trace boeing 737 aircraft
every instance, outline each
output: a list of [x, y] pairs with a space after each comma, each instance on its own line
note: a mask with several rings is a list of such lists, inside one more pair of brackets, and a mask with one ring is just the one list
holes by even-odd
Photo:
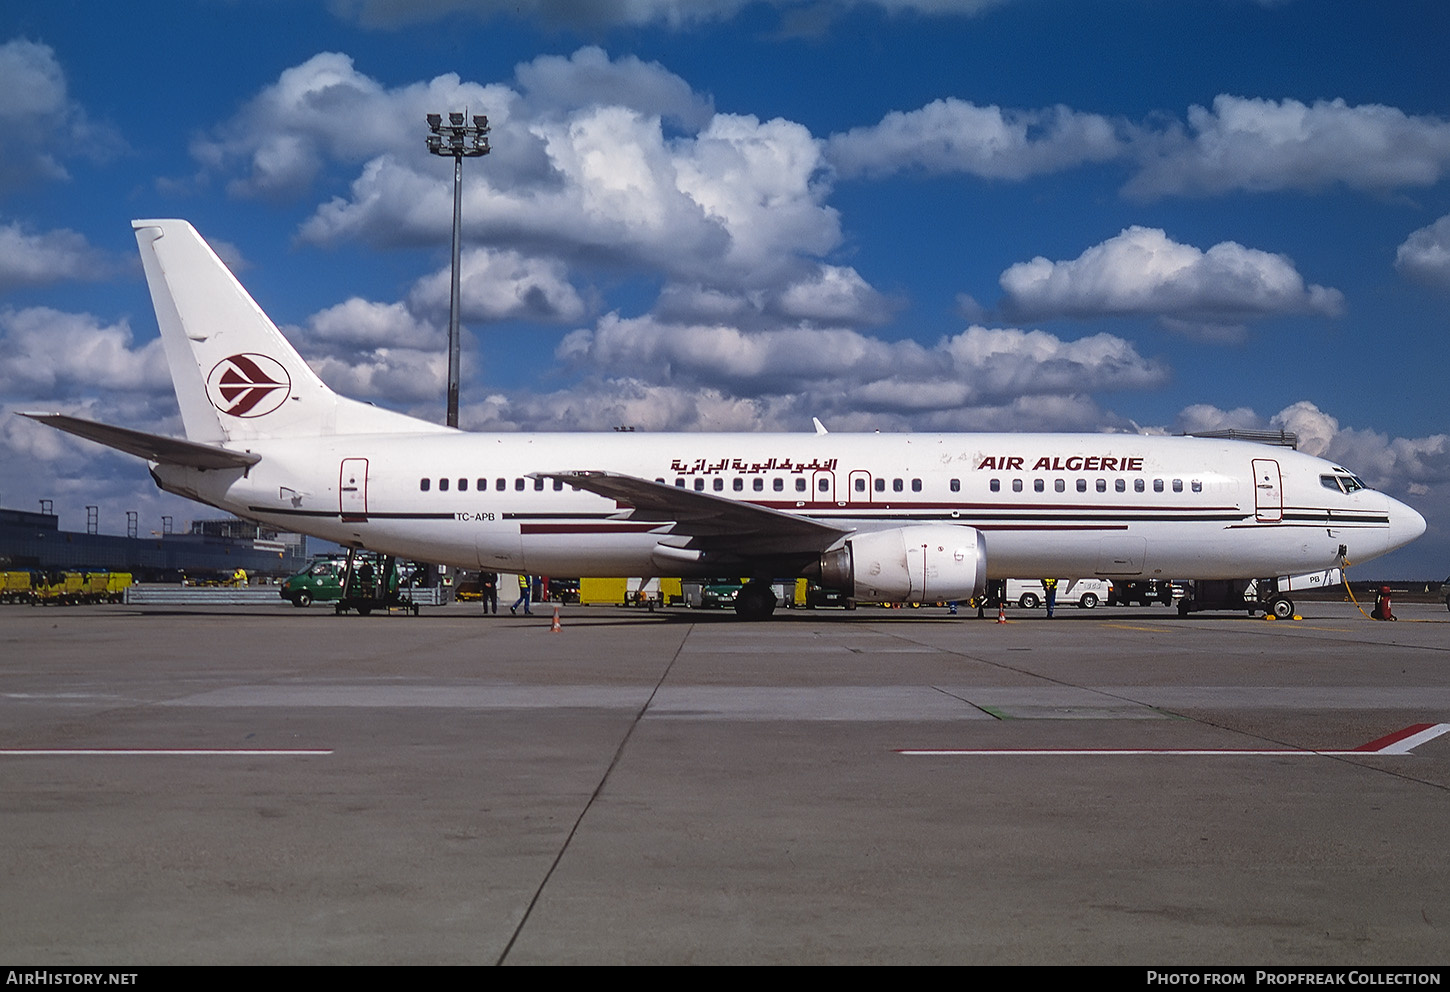
[[1366, 485], [1341, 466], [1290, 449], [1236, 440], [1115, 434], [652, 434], [477, 434], [447, 428], [338, 396], [313, 372], [194, 229], [181, 219], [133, 222], [184, 424], [185, 441], [51, 413], [25, 416], [146, 459], [160, 488], [267, 524], [382, 553], [460, 567], [555, 575], [753, 575], [737, 601], [739, 614], [764, 619], [776, 606], [769, 579], [809, 574], [865, 603], [962, 600], [981, 594], [989, 577], [1034, 576], [1239, 580], [1307, 573], [1376, 557], [1416, 539], [1426, 528], [1420, 513]]

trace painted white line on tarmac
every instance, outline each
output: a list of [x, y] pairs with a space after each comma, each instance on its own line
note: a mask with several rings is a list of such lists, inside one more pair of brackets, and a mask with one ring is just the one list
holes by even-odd
[[911, 756], [1230, 756], [1269, 756], [1280, 757], [1391, 755], [1407, 755], [1414, 748], [1449, 732], [1450, 723], [1435, 724], [1417, 724], [1350, 750], [1240, 749], [1047, 749], [897, 749], [896, 753]]

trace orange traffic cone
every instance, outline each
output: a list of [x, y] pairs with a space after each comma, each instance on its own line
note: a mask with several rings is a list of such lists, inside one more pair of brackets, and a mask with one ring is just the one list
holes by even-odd
[[550, 632], [561, 632], [561, 626], [560, 619], [559, 606], [556, 602], [554, 606], [552, 622]]
[[1005, 602], [999, 599], [999, 608], [998, 617], [996, 622], [1000, 624], [1004, 624], [1008, 621], [1005, 616]]

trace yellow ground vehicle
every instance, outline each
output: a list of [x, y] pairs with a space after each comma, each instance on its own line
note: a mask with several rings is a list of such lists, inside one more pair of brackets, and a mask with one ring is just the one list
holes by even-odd
[[35, 594], [32, 584], [32, 573], [28, 571], [8, 571], [0, 574], [0, 602], [9, 603], [32, 602]]

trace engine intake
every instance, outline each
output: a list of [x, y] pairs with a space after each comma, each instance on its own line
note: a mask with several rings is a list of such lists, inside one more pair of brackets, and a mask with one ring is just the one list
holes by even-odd
[[849, 538], [843, 546], [823, 554], [818, 566], [822, 584], [842, 589], [857, 601], [879, 603], [969, 599], [986, 591], [986, 552], [983, 534], [971, 527], [947, 525], [922, 525], [863, 533]]

